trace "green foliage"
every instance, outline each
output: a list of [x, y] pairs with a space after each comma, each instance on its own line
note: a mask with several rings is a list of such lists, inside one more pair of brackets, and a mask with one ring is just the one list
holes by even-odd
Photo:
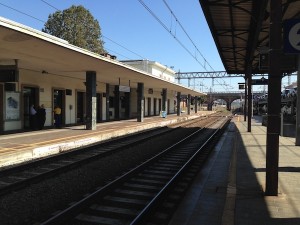
[[198, 102], [200, 102], [200, 104], [204, 104], [202, 103], [207, 102], [207, 96], [199, 96], [198, 98]]
[[88, 50], [99, 54], [105, 52], [103, 48], [104, 42], [102, 41], [101, 30], [100, 26], [97, 20], [93, 17], [89, 11], [82, 6], [77, 6], [73, 5], [67, 9], [62, 11], [58, 11], [48, 16], [48, 21], [46, 22], [42, 31], [63, 39], [68, 41], [69, 43]]

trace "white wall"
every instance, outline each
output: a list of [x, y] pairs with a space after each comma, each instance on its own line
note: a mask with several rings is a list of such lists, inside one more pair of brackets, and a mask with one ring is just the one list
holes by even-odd
[[[61, 76], [53, 74], [47, 74], [40, 72], [20, 69], [19, 74], [19, 81], [17, 85], [16, 91], [21, 92], [21, 86], [32, 86], [39, 89], [39, 96], [40, 104], [44, 104], [46, 111], [46, 119], [45, 126], [51, 126], [53, 123], [53, 92], [52, 94], [53, 89], [61, 89], [63, 90], [68, 89], [72, 90], [72, 95], [66, 95], [65, 100], [65, 124], [76, 124], [76, 108], [77, 110], [76, 101], [76, 91], [86, 92], [86, 88], [83, 82], [84, 82], [85, 76], [81, 79], [77, 79], [66, 76]], [[159, 99], [161, 99], [161, 94], [162, 90], [154, 90], [152, 94], [148, 92], [148, 88], [144, 88], [145, 104], [145, 116], [150, 112], [150, 115], [154, 115], [154, 98], [157, 99], [156, 105], [157, 113], [158, 115], [159, 105]], [[137, 114], [137, 92], [136, 88], [131, 88], [130, 101], [131, 118], [136, 118]], [[23, 128], [23, 120], [22, 122], [23, 115], [20, 115], [20, 121], [10, 121], [4, 122], [4, 131], [13, 130], [18, 130]], [[174, 93], [168, 90], [167, 94], [167, 98], [170, 99], [170, 112], [174, 113]], [[97, 93], [106, 93], [106, 83], [97, 83], [97, 87], [96, 89]], [[106, 121], [106, 98], [102, 98], [102, 119]], [[114, 96], [114, 86], [110, 85], [110, 96]], [[151, 98], [151, 108], [148, 109], [148, 98]], [[22, 106], [23, 97], [22, 93], [20, 98]], [[72, 109], [70, 109], [69, 105], [72, 105]], [[115, 111], [112, 107], [110, 111]]]
[[[72, 89], [72, 95], [66, 95], [65, 100], [65, 124], [72, 124], [76, 123], [76, 90], [79, 91], [85, 92], [86, 88], [84, 84], [85, 80], [81, 79], [70, 78], [69, 76], [61, 76], [53, 74], [47, 74], [39, 72], [20, 69], [19, 74], [18, 91], [21, 91], [21, 86], [37, 86], [40, 90], [39, 94], [40, 104], [44, 104], [46, 111], [46, 119], [45, 126], [51, 126], [53, 122], [53, 115], [52, 92], [53, 88], [58, 89]], [[105, 92], [106, 84], [102, 83], [97, 83], [96, 89], [97, 93], [101, 93]], [[102, 104], [103, 117], [104, 121], [106, 119], [105, 110], [106, 109], [105, 98], [103, 98], [103, 106]], [[72, 109], [70, 109], [70, 105], [72, 105]]]
[[154, 61], [144, 60], [128, 60], [130, 61], [125, 61], [123, 62], [131, 66], [144, 71], [160, 78], [173, 83], [175, 82], [175, 71], [174, 71], [170, 68], [166, 66]]
[[4, 121], [4, 131], [6, 131], [17, 130], [22, 129], [22, 122], [21, 120], [19, 121]]

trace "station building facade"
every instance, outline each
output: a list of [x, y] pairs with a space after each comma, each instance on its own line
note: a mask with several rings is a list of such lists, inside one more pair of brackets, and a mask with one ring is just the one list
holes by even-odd
[[120, 61], [144, 71], [160, 78], [167, 81], [171, 82], [175, 82], [175, 72], [173, 69], [154, 61], [150, 61], [150, 60], [145, 59], [143, 60], [126, 60]]
[[[0, 124], [0, 133], [7, 133], [30, 130], [30, 105], [39, 106], [43, 104], [46, 110], [46, 118], [45, 127], [52, 127], [54, 123], [53, 109], [58, 104], [62, 110], [61, 117], [63, 126], [68, 126], [84, 124], [88, 118], [92, 118], [93, 124], [111, 120], [129, 119], [144, 116], [158, 116], [163, 109], [169, 114], [176, 113], [178, 106], [178, 94], [185, 92], [195, 95], [204, 95], [198, 92], [174, 83], [174, 70], [155, 62], [147, 63], [147, 70], [132, 66], [130, 62], [122, 62], [102, 56], [74, 46], [63, 40], [6, 19], [0, 17], [0, 75]], [[163, 69], [160, 74], [156, 74], [159, 69]], [[88, 77], [92, 77], [91, 83]]]
[[[45, 73], [41, 72], [18, 69], [18, 82], [6, 82], [0, 83], [0, 99], [4, 100], [1, 103], [2, 112], [4, 119], [2, 125], [2, 131], [22, 130], [26, 130], [30, 129], [29, 119], [30, 117], [30, 105], [37, 107], [43, 104], [46, 110], [46, 118], [45, 127], [51, 127], [54, 123], [53, 110], [56, 104], [62, 108], [62, 124], [65, 126], [84, 124], [86, 115], [86, 97], [85, 82], [67, 77], [63, 77], [59, 75]], [[137, 92], [136, 88], [130, 88], [126, 86], [114, 85], [99, 83], [96, 89], [96, 102], [97, 106], [96, 115], [97, 123], [110, 120], [137, 118]], [[156, 116], [160, 114], [162, 103], [162, 96], [161, 91], [150, 89], [144, 91], [144, 116]], [[167, 114], [176, 113], [176, 91], [169, 91], [167, 97]], [[116, 101], [116, 89], [119, 89], [119, 101]]]

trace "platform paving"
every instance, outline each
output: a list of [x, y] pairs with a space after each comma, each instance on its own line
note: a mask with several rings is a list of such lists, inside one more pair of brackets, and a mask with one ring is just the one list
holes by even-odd
[[29, 160], [33, 160], [55, 154], [93, 144], [126, 135], [141, 131], [169, 125], [174, 123], [191, 119], [213, 113], [212, 111], [200, 111], [196, 114], [194, 113], [190, 115], [184, 114], [180, 116], [173, 114], [169, 115], [165, 118], [159, 116], [145, 117], [143, 122], [139, 122], [135, 119], [98, 123], [95, 130], [86, 130], [84, 125], [67, 127], [60, 129], [46, 129], [21, 133], [2, 135], [0, 135], [0, 169], [5, 167], [14, 165], [18, 163], [22, 163]]
[[170, 225], [262, 225], [292, 225], [300, 224], [300, 147], [295, 145], [295, 138], [287, 137], [280, 137], [279, 156], [279, 196], [265, 196], [266, 156], [266, 127], [262, 125], [260, 116], [252, 118], [252, 132], [247, 132], [247, 122], [244, 122], [242, 116], [233, 119], [223, 137], [212, 153], [210, 158], [206, 163], [203, 171], [198, 175], [186, 196], [184, 201], [180, 205], [171, 222]]
[[[295, 146], [295, 137], [280, 137], [279, 156], [279, 196], [264, 196], [265, 187], [266, 159], [266, 127], [261, 125], [261, 117], [253, 117], [252, 122], [252, 132], [247, 132], [247, 122], [243, 122], [243, 116], [236, 116], [233, 120], [210, 156], [203, 169], [198, 175], [169, 225], [274, 225], [295, 225], [300, 224], [300, 147]], [[108, 139], [159, 126], [165, 126], [180, 121], [194, 118], [206, 114], [201, 112], [197, 115], [183, 116], [170, 115], [166, 118], [156, 117], [147, 117], [142, 124], [133, 120], [116, 121], [97, 124], [97, 131], [86, 131], [84, 126], [78, 126], [59, 129], [52, 129], [0, 136], [0, 166], [8, 165], [57, 153], [81, 146]]]

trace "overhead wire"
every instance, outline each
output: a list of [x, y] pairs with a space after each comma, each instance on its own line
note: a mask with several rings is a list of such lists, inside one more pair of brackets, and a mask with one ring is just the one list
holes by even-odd
[[[103, 36], [106, 40], [107, 39], [117, 45], [130, 52], [143, 59], [144, 59], [146, 58], [142, 56], [137, 53], [134, 52], [120, 44], [116, 42], [110, 38], [107, 37], [102, 34], [102, 38]], [[59, 11], [62, 11], [60, 10], [51, 4], [44, 0], [39, 0], [41, 1], [53, 8]], [[111, 52], [117, 53], [116, 54], [128, 59], [131, 59], [113, 50], [112, 50], [105, 48]]]
[[57, 10], [58, 11], [62, 11], [60, 10], [46, 1], [44, 0], [39, 0], [41, 1], [48, 5], [49, 6]]
[[25, 15], [34, 19], [43, 23], [45, 23], [45, 21], [39, 19], [33, 16], [23, 12], [11, 7], [6, 5], [2, 3], [0, 3], [0, 5], [4, 6], [4, 7], [8, 8], [17, 12]]
[[108, 52], [113, 52], [117, 55], [119, 55], [129, 60], [131, 59], [129, 58], [128, 57], [121, 54], [113, 50], [107, 48], [105, 49], [110, 51]]
[[177, 36], [173, 34], [171, 30], [168, 29], [168, 28], [156, 15], [143, 1], [144, 0], [138, 0], [151, 15], [155, 18], [168, 33], [183, 47], [197, 62], [204, 68], [204, 65], [196, 58], [195, 57], [187, 47], [176, 37]]
[[163, 0], [164, 3], [171, 13], [175, 19], [176, 21], [179, 25], [188, 38], [191, 42], [197, 51], [198, 52], [199, 52], [201, 56], [204, 60], [206, 62], [207, 62], [211, 69], [214, 70], [212, 67], [200, 51], [197, 47], [196, 45], [187, 32], [184, 28], [182, 24], [181, 24], [179, 20], [176, 16], [173, 11], [170, 7], [165, 0]]
[[[204, 63], [201, 63], [198, 59], [182, 42], [177, 38], [176, 34], [173, 34], [173, 33], [159, 18], [145, 3], [143, 0], [138, 0], [143, 7], [152, 15], [171, 36], [173, 36], [173, 37], [195, 60], [196, 61], [201, 65], [204, 70], [208, 71], [205, 65], [208, 64], [210, 68], [214, 71], [214, 70], [212, 67], [203, 55], [199, 50], [186, 31], [170, 7], [165, 0], [163, 0], [163, 1], [175, 19], [178, 24], [179, 24], [181, 28], [188, 37], [190, 41], [191, 41], [195, 48], [200, 54], [203, 59], [204, 59]], [[228, 90], [227, 84], [226, 86], [218, 81], [217, 82], [221, 85], [222, 85], [224, 89]]]
[[[206, 71], [206, 67], [205, 65], [206, 63], [212, 68], [211, 66], [196, 46], [178, 19], [165, 0], [163, 0], [165, 4], [170, 11], [173, 16], [176, 20], [176, 22], [177, 22], [193, 44], [195, 48], [200, 54], [201, 56], [204, 60], [204, 64], [200, 62], [186, 46], [177, 38], [176, 34], [173, 34], [171, 30], [168, 29], [168, 28], [155, 14], [142, 0], [138, 0], [147, 10], [163, 27], [169, 34], [173, 36], [173, 37], [180, 45], [183, 48], [204, 68]], [[27, 16], [36, 20], [43, 23], [47, 23], [44, 21], [31, 15], [4, 4], [0, 2], [0, 6], [1, 5], [17, 12]], [[101, 35], [105, 38], [109, 40], [115, 44], [134, 54], [143, 59], [145, 59], [145, 57], [144, 57], [139, 54], [134, 52], [120, 44], [119, 44], [111, 39], [103, 35]], [[40, 0], [40, 1], [54, 9], [60, 11], [62, 11], [48, 2], [44, 0]], [[121, 54], [117, 53], [117, 54], [129, 59], [129, 58]]]
[[[171, 13], [176, 21], [179, 25], [188, 38], [191, 42], [195, 48], [196, 51], [200, 54], [204, 61], [204, 67], [206, 70], [207, 71], [205, 64], [207, 63], [208, 65], [212, 70], [213, 71], [215, 71], [213, 67], [211, 65], [206, 59], [202, 53], [200, 51], [194, 42], [191, 38], [190, 36], [184, 28], [182, 24], [180, 23], [179, 19], [178, 19], [173, 11], [166, 1], [167, 0], [163, 0], [163, 1], [165, 5]], [[227, 85], [225, 81], [221, 78], [223, 80], [224, 84], [221, 83], [217, 80], [218, 83], [223, 86], [224, 85], [225, 87], [224, 87], [227, 91], [227, 87], [225, 86], [230, 86], [228, 85]]]
[[[44, 24], [47, 22], [24, 12], [7, 5], [0, 2], [0, 6], [1, 5], [12, 10], [29, 17], [38, 21]], [[136, 55], [142, 58], [142, 59], [146, 59], [145, 58], [138, 54], [119, 44], [111, 39], [107, 37], [104, 38], [108, 39], [119, 46]], [[39, 0], [42, 2], [46, 4], [56, 10], [61, 11], [56, 7], [52, 5], [46, 1], [44, 0]], [[116, 53], [121, 56], [125, 58], [130, 59], [130, 58], [123, 55], [114, 51]], [[102, 36], [104, 36], [103, 33]], [[110, 51], [112, 51], [111, 49]]]
[[[134, 54], [143, 59], [144, 59], [146, 58], [134, 52], [120, 44], [114, 41], [110, 38], [107, 37], [102, 34], [101, 33], [102, 37], [103, 37], [107, 39], [117, 45], [130, 52]], [[44, 0], [39, 0], [41, 1], [53, 8], [59, 11], [62, 11], [60, 10], [46, 1]], [[116, 54], [128, 59], [131, 59], [117, 52], [106, 48], [108, 50], [111, 52], [117, 53]]]
[[134, 54], [142, 59], [145, 59], [145, 57], [144, 57], [139, 54], [134, 52], [120, 44], [107, 37], [103, 35], [102, 36], [106, 39], [107, 39], [117, 45]]

